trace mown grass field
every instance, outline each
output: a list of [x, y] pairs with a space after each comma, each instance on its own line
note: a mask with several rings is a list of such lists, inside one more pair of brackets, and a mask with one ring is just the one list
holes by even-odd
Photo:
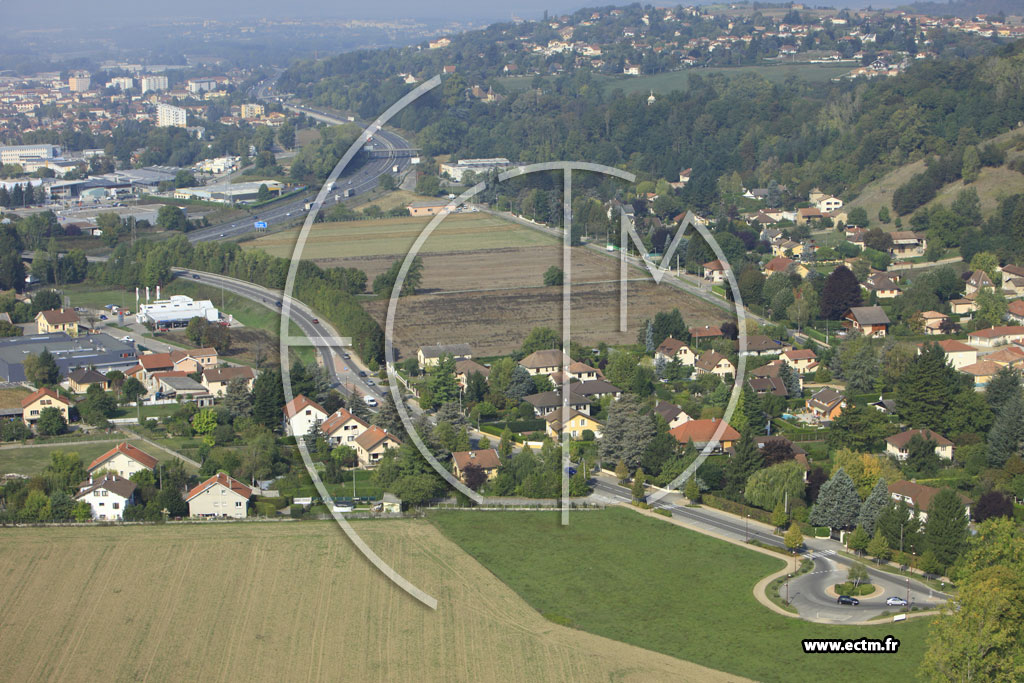
[[[751, 591], [756, 581], [786, 565], [782, 558], [777, 559], [620, 508], [571, 514], [569, 526], [559, 526], [559, 513], [485, 512], [431, 512], [429, 520], [545, 616], [583, 630], [754, 679], [772, 681], [819, 681], [839, 677], [845, 681], [912, 680], [923, 655], [929, 618], [876, 626], [837, 626], [812, 624], [769, 611], [756, 601]], [[849, 654], [840, 659], [802, 654], [803, 638], [883, 638], [890, 633], [902, 641], [897, 655]]]
[[352, 523], [363, 539], [404, 577], [439, 600], [437, 611], [426, 608], [388, 581], [358, 553], [333, 522], [285, 522], [124, 527], [0, 529], [0, 643], [6, 680], [96, 681], [100, 671], [105, 680], [177, 681], [201, 678], [208, 681], [273, 680], [389, 682], [396, 681], [626, 681], [721, 681], [738, 679], [661, 654], [554, 624], [544, 619], [501, 582], [422, 519]]
[[[405, 255], [431, 219], [424, 217], [408, 217], [373, 220], [314, 224], [301, 257], [310, 260], [323, 260], [383, 255]], [[443, 252], [545, 245], [558, 243], [552, 237], [491, 215], [474, 213], [450, 215], [440, 224], [423, 246], [421, 253]], [[248, 249], [261, 249], [276, 256], [291, 257], [300, 230], [297, 228], [263, 236], [242, 244]]]
[[[618, 76], [594, 75], [593, 80], [602, 90], [607, 92], [618, 89], [627, 94], [646, 93], [652, 91], [656, 94], [688, 90], [691, 76], [707, 77], [715, 74], [729, 76], [752, 74], [760, 76], [772, 82], [781, 82], [790, 77], [814, 83], [825, 83], [848, 72], [855, 67], [851, 64], [840, 65], [797, 63], [782, 63], [754, 66], [694, 68], [646, 76]], [[504, 77], [498, 80], [510, 91], [521, 91], [532, 87], [532, 76], [523, 77]]]
[[[0, 474], [15, 473], [31, 476], [38, 474], [51, 462], [50, 454], [54, 451], [62, 451], [66, 453], [77, 453], [86, 467], [97, 457], [108, 451], [121, 441], [135, 442], [114, 431], [102, 442], [75, 442], [38, 445], [8, 445], [0, 449]], [[138, 441], [136, 445], [163, 463], [178, 459], [163, 451]]]

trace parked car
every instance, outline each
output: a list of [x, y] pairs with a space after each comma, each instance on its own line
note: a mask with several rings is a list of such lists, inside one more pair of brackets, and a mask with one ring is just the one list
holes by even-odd
[[886, 600], [886, 606], [905, 606], [908, 604], [906, 599], [898, 596], [892, 596]]
[[373, 386], [375, 385], [374, 380], [370, 379], [369, 378], [366, 382], [367, 385], [369, 386]]
[[104, 321], [108, 319], [108, 316], [101, 314], [99, 317], [100, 320], [104, 320]]
[[200, 279], [200, 276], [197, 274], [193, 274], [192, 277], [192, 279], [196, 279], [196, 280]]
[[350, 354], [346, 353], [343, 353], [342, 356], [343, 359], [350, 359]]
[[358, 374], [361, 377], [367, 377], [367, 373], [364, 371], [359, 371]]
[[855, 606], [859, 605], [859, 600], [853, 597], [844, 595], [840, 595], [837, 599], [837, 603], [841, 605], [848, 605]]
[[276, 304], [276, 306], [280, 308], [283, 306], [283, 302], [281, 301], [277, 301]]

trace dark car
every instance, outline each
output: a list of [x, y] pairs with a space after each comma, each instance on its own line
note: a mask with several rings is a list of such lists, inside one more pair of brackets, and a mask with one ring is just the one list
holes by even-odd
[[317, 318], [313, 318], [312, 321], [313, 324], [319, 324], [319, 319]]
[[277, 301], [276, 304], [277, 307], [282, 307], [283, 305], [282, 301]]
[[368, 374], [364, 371], [359, 371], [359, 373], [358, 373], [360, 377], [366, 377], [367, 375]]
[[192, 277], [192, 279], [196, 279], [196, 280], [200, 279], [200, 276], [197, 274], [193, 274]]
[[844, 595], [840, 595], [837, 599], [837, 603], [843, 605], [848, 605], [855, 606], [859, 605], [859, 600], [853, 597]]

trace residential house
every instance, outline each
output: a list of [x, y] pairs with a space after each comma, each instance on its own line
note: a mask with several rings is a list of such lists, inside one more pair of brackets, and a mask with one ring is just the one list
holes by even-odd
[[773, 257], [799, 258], [803, 255], [804, 247], [802, 243], [789, 239], [784, 239], [771, 245]]
[[209, 347], [196, 349], [171, 351], [168, 355], [175, 371], [182, 371], [189, 374], [200, 372], [207, 368], [215, 368], [220, 360], [216, 349]]
[[63, 332], [72, 337], [77, 337], [80, 333], [80, 324], [79, 317], [73, 308], [62, 308], [38, 312], [35, 318], [38, 334], [47, 334], [59, 332]]
[[949, 320], [949, 316], [937, 311], [926, 311], [919, 314], [921, 319], [924, 332], [929, 335], [939, 335], [944, 333], [942, 328]]
[[287, 423], [286, 430], [288, 435], [300, 438], [305, 436], [311, 432], [315, 427], [328, 418], [328, 412], [316, 402], [300, 394], [287, 403], [283, 409]]
[[703, 341], [709, 341], [718, 338], [724, 338], [724, 335], [719, 326], [707, 326], [690, 328], [689, 333], [694, 344], [698, 345]]
[[877, 299], [893, 299], [902, 294], [902, 290], [890, 277], [883, 275], [870, 275], [860, 286], [870, 293], [874, 293]]
[[91, 462], [87, 470], [90, 476], [95, 476], [101, 471], [107, 471], [125, 478], [129, 478], [136, 472], [144, 470], [154, 472], [158, 463], [157, 459], [138, 448], [126, 442], [122, 442]]
[[778, 354], [792, 350], [792, 345], [784, 342], [780, 342], [765, 335], [747, 335], [746, 351], [740, 351], [740, 355], [751, 356], [761, 356]]
[[452, 452], [453, 474], [465, 484], [465, 472], [468, 467], [473, 466], [480, 468], [486, 475], [487, 480], [492, 480], [497, 476], [500, 465], [500, 460], [495, 449], [490, 448], [481, 450], [456, 452]]
[[995, 363], [1001, 367], [1008, 366], [1019, 369], [1024, 362], [1024, 349], [1019, 345], [1010, 345], [987, 355], [984, 359]]
[[1024, 299], [1016, 299], [1008, 303], [1007, 310], [1007, 317], [1010, 321], [1022, 324], [1024, 324]]
[[213, 396], [208, 391], [206, 387], [189, 376], [180, 372], [157, 373], [158, 383], [158, 391], [165, 397], [174, 397], [180, 402], [194, 402], [200, 407], [212, 406], [214, 402]]
[[621, 389], [607, 381], [602, 379], [571, 383], [570, 386], [571, 393], [588, 399], [593, 402], [599, 401], [606, 396], [610, 396], [616, 400], [621, 397], [622, 393]]
[[925, 253], [927, 248], [927, 241], [924, 233], [916, 233], [912, 231], [895, 231], [890, 234], [892, 241], [892, 245], [889, 251], [894, 259], [922, 257]]
[[668, 364], [677, 358], [682, 366], [692, 366], [696, 360], [696, 356], [686, 343], [671, 337], [664, 340], [657, 348], [655, 352], [655, 359], [661, 358]]
[[[527, 396], [524, 400], [533, 406], [535, 414], [539, 417], [545, 417], [562, 407], [561, 390], [553, 390]], [[589, 415], [591, 411], [592, 403], [588, 397], [578, 394], [571, 385], [570, 392], [569, 407]]]
[[354, 441], [368, 429], [370, 425], [344, 408], [340, 408], [320, 424], [320, 430], [331, 446], [346, 445], [352, 446]]
[[973, 271], [967, 280], [965, 286], [965, 293], [969, 295], [978, 293], [982, 288], [994, 288], [994, 284], [991, 279], [985, 271], [980, 269]]
[[976, 311], [978, 307], [973, 294], [970, 298], [966, 297], [949, 300], [951, 313], [963, 317], [970, 317], [972, 313]]
[[[959, 370], [966, 366], [978, 362], [978, 353], [977, 349], [959, 340], [942, 340], [936, 342], [953, 368]], [[923, 351], [924, 344], [918, 344], [918, 355]]]
[[568, 374], [570, 379], [581, 382], [586, 382], [603, 379], [603, 375], [600, 370], [579, 361], [573, 361], [568, 367]]
[[471, 347], [467, 344], [449, 344], [445, 345], [439, 345], [425, 346], [418, 348], [417, 357], [420, 367], [425, 369], [436, 366], [443, 356], [451, 356], [454, 360], [469, 359], [473, 358]]
[[141, 355], [138, 359], [141, 372], [134, 372], [135, 368], [129, 371], [126, 375], [131, 374], [137, 378], [149, 391], [155, 391], [157, 383], [153, 381], [155, 373], [170, 371], [174, 371], [174, 364], [170, 357], [170, 353], [153, 353]]
[[654, 412], [665, 420], [671, 430], [691, 420], [691, 417], [687, 414], [679, 407], [668, 402], [659, 400], [655, 405]]
[[[892, 499], [896, 501], [904, 500], [910, 509], [916, 512], [922, 524], [927, 521], [927, 515], [934, 497], [941, 489], [909, 481], [901, 480], [888, 485], [888, 491]], [[970, 518], [971, 501], [966, 495], [958, 494], [966, 509], [966, 515]]]
[[940, 458], [946, 460], [952, 460], [953, 454], [953, 443], [941, 435], [929, 429], [910, 429], [886, 438], [886, 452], [902, 462], [908, 458], [908, 444], [914, 436], [918, 436], [927, 441], [931, 441], [935, 443], [934, 453]]
[[896, 401], [892, 399], [886, 399], [880, 396], [878, 400], [867, 404], [869, 406], [884, 414], [896, 415]]
[[1018, 297], [1024, 295], [1024, 267], [1008, 264], [1000, 268], [1002, 275], [1001, 287], [1004, 294], [1007, 298]]
[[42, 410], [49, 407], [58, 408], [66, 421], [69, 421], [69, 410], [72, 402], [48, 388], [40, 388], [21, 400], [22, 418], [26, 424], [31, 426], [37, 421]]
[[107, 521], [123, 519], [123, 514], [126, 507], [136, 502], [136, 483], [122, 476], [114, 474], [109, 474], [100, 479], [91, 478], [79, 484], [79, 490], [73, 498], [77, 501], [84, 501], [90, 505], [93, 519]]
[[466, 390], [469, 376], [474, 373], [478, 373], [486, 380], [489, 375], [489, 368], [486, 367], [470, 359], [466, 359], [456, 361], [455, 368], [455, 376], [461, 388]]
[[559, 439], [562, 435], [574, 439], [582, 439], [584, 430], [592, 431], [595, 438], [601, 438], [603, 425], [588, 415], [576, 410], [570, 411], [568, 419], [563, 422], [561, 410], [557, 410], [546, 417], [546, 434], [554, 439]]
[[708, 280], [714, 284], [718, 284], [724, 282], [726, 278], [726, 270], [725, 265], [718, 259], [705, 263], [702, 266], [704, 279]]
[[702, 449], [718, 435], [718, 446], [713, 450], [724, 450], [732, 448], [735, 441], [740, 438], [740, 434], [726, 422], [717, 418], [710, 419], [696, 419], [690, 420], [670, 431], [673, 437], [684, 446], [692, 440], [696, 448]]
[[561, 370], [563, 359], [563, 354], [561, 350], [557, 349], [547, 349], [535, 351], [524, 358], [518, 363], [528, 371], [531, 376], [542, 375], [549, 375]]
[[789, 364], [797, 373], [804, 374], [815, 372], [818, 368], [819, 364], [816, 354], [812, 349], [792, 349], [781, 354], [780, 360]]
[[803, 385], [803, 377], [801, 373], [795, 370], [790, 363], [788, 363], [780, 358], [772, 361], [763, 366], [748, 371], [749, 375], [754, 378], [771, 378], [781, 380], [780, 376], [780, 372], [783, 365], [790, 365], [793, 375], [797, 380], [801, 392]]
[[830, 213], [843, 207], [843, 201], [833, 196], [824, 196], [813, 202], [818, 210], [824, 213]]
[[968, 334], [968, 342], [973, 345], [990, 348], [1003, 345], [1008, 344], [1016, 340], [1024, 338], [1024, 326], [997, 326], [995, 327], [974, 331]]
[[846, 400], [844, 395], [829, 387], [820, 390], [806, 400], [805, 404], [807, 411], [822, 421], [831, 421], [838, 417], [846, 406]]
[[256, 375], [255, 369], [244, 366], [236, 367], [210, 368], [203, 368], [201, 383], [213, 397], [222, 397], [226, 392], [227, 386], [232, 380], [239, 378], [243, 380], [247, 390], [251, 393]]
[[993, 376], [997, 374], [1001, 368], [1001, 366], [989, 360], [983, 360], [960, 367], [959, 371], [972, 377], [974, 381], [974, 387], [977, 392], [985, 389]]
[[[825, 218], [825, 214], [818, 209], [813, 207], [809, 208], [801, 208], [797, 210], [796, 221], [797, 225], [803, 225], [811, 221], [819, 221]], [[785, 248], [783, 248], [781, 252], [785, 253]], [[776, 252], [773, 248], [773, 254]], [[792, 253], [797, 254], [794, 250]]]
[[735, 368], [729, 359], [717, 352], [709, 350], [700, 355], [694, 365], [697, 375], [712, 374], [717, 375], [724, 380], [735, 375]]
[[248, 504], [252, 494], [252, 488], [224, 473], [217, 473], [191, 489], [186, 495], [185, 500], [188, 504], [190, 517], [210, 517], [245, 518], [247, 514]]
[[762, 270], [765, 276], [769, 278], [772, 274], [779, 273], [787, 273], [789, 269], [796, 261], [793, 260], [784, 256], [778, 256], [765, 263]]
[[73, 392], [77, 394], [84, 394], [92, 384], [98, 385], [105, 391], [109, 390], [110, 383], [106, 376], [91, 368], [77, 368], [68, 374], [68, 388]]
[[759, 396], [770, 394], [776, 395], [784, 398], [789, 396], [783, 381], [777, 377], [752, 377], [748, 379], [748, 384], [753, 392]]
[[850, 330], [858, 331], [866, 336], [875, 337], [885, 337], [887, 332], [890, 321], [882, 308], [877, 306], [852, 307], [843, 317], [843, 326]]
[[381, 457], [391, 449], [400, 447], [402, 442], [384, 429], [374, 425], [372, 425], [353, 441], [357, 454], [360, 467], [364, 468], [375, 467], [379, 462]]

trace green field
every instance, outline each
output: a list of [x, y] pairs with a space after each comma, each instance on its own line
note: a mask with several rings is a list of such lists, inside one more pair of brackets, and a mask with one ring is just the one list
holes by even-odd
[[[51, 444], [46, 447], [33, 447], [27, 446], [11, 448], [0, 448], [0, 473], [17, 473], [30, 476], [40, 473], [46, 465], [50, 464], [50, 453], [54, 451], [73, 452], [79, 455], [84, 465], [88, 466], [90, 462], [115, 446], [117, 442], [113, 440], [107, 443], [81, 443]], [[172, 457], [155, 449], [144, 449], [158, 459], [166, 459]], [[109, 438], [117, 439], [119, 435], [114, 434]]]
[[[315, 223], [306, 242], [303, 258], [317, 260], [407, 253], [430, 219], [423, 217], [409, 217], [335, 223]], [[488, 214], [452, 214], [440, 224], [421, 249], [421, 253], [430, 253], [516, 247], [546, 246], [554, 243], [553, 238], [536, 231]], [[287, 257], [293, 254], [299, 228], [268, 235], [243, 243], [243, 247], [249, 249], [261, 249], [273, 255]]]
[[[848, 73], [854, 66], [850, 64], [841, 65], [797, 63], [799, 64], [775, 64], [756, 66], [694, 68], [640, 77], [595, 75], [591, 78], [605, 93], [620, 88], [625, 94], [647, 93], [652, 91], [656, 94], [688, 89], [691, 75], [695, 75], [705, 78], [714, 74], [730, 76], [748, 74], [756, 74], [772, 82], [781, 82], [791, 77], [815, 83], [824, 83]], [[522, 91], [532, 87], [532, 77], [505, 77], [498, 79], [507, 90], [514, 92]]]
[[[620, 508], [571, 514], [569, 526], [560, 526], [558, 512], [433, 512], [428, 517], [445, 535], [468, 552], [532, 606], [553, 621], [727, 672], [759, 680], [814, 681], [834, 678], [840, 670], [842, 680], [912, 680], [924, 653], [928, 619], [915, 619], [899, 625], [837, 626], [813, 624], [771, 612], [756, 601], [751, 590], [758, 580], [784, 566], [786, 562]], [[902, 641], [897, 655], [849, 654], [840, 659], [802, 654], [802, 638], [883, 638], [890, 633]]]

